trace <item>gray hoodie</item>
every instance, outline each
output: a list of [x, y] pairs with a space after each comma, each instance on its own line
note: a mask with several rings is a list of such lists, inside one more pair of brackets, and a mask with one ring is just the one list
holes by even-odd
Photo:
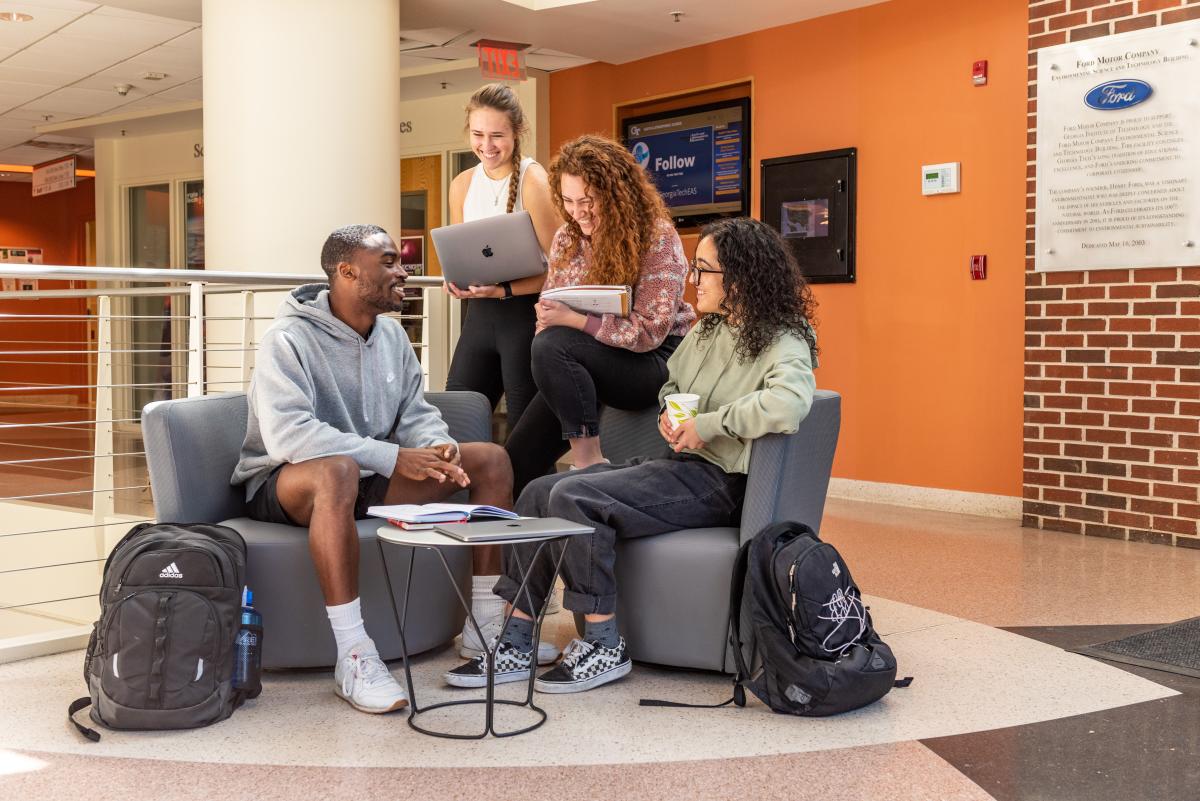
[[310, 284], [293, 289], [261, 343], [248, 396], [249, 408], [246, 437], [230, 484], [245, 484], [248, 502], [276, 466], [334, 455], [348, 455], [357, 462], [363, 475], [374, 473], [391, 476], [400, 447], [424, 447], [453, 441], [437, 409], [424, 400], [422, 368], [402, 326], [393, 318], [379, 317], [366, 340], [331, 313], [327, 284]]

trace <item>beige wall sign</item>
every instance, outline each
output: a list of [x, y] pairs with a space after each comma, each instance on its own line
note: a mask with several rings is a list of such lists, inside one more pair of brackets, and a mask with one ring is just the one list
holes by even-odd
[[36, 197], [55, 192], [74, 188], [76, 184], [76, 156], [70, 156], [34, 166], [32, 174], [32, 195]]
[[1040, 271], [1194, 265], [1200, 262], [1200, 87], [1200, 22], [1191, 22], [1046, 48], [1038, 53], [1038, 92], [1036, 232], [1035, 268]]

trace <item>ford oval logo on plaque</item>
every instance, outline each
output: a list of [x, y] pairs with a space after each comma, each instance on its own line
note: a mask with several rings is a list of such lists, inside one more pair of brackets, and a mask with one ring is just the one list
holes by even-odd
[[1132, 79], [1105, 82], [1095, 87], [1089, 91], [1085, 97], [1085, 104], [1091, 108], [1099, 110], [1113, 110], [1122, 109], [1137, 105], [1148, 99], [1153, 92], [1152, 87], [1144, 81]]

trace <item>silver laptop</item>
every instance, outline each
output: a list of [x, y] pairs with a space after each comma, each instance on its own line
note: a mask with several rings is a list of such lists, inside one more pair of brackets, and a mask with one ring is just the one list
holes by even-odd
[[489, 285], [540, 274], [546, 271], [545, 259], [528, 211], [521, 211], [433, 229], [430, 234], [446, 280], [463, 287], [473, 284]]
[[496, 542], [508, 540], [572, 534], [585, 534], [593, 532], [594, 528], [563, 519], [551, 517], [544, 518], [500, 519], [458, 524], [442, 524], [435, 526], [434, 530], [465, 542]]

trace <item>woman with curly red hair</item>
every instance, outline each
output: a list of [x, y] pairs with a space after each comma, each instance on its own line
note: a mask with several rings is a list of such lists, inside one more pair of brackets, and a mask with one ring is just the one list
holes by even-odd
[[634, 290], [628, 316], [584, 314], [545, 297], [537, 303], [537, 327], [531, 351], [533, 375], [538, 391], [505, 444], [514, 468], [514, 496], [530, 481], [549, 472], [568, 447], [578, 469], [605, 461], [599, 443], [599, 413], [601, 405], [633, 410], [654, 406], [667, 373], [666, 362], [697, 317], [683, 296], [687, 262], [681, 242], [658, 191], [627, 149], [609, 138], [588, 134], [563, 145], [548, 174], [554, 204], [565, 221], [553, 239], [544, 290], [583, 284], [628, 285]]

